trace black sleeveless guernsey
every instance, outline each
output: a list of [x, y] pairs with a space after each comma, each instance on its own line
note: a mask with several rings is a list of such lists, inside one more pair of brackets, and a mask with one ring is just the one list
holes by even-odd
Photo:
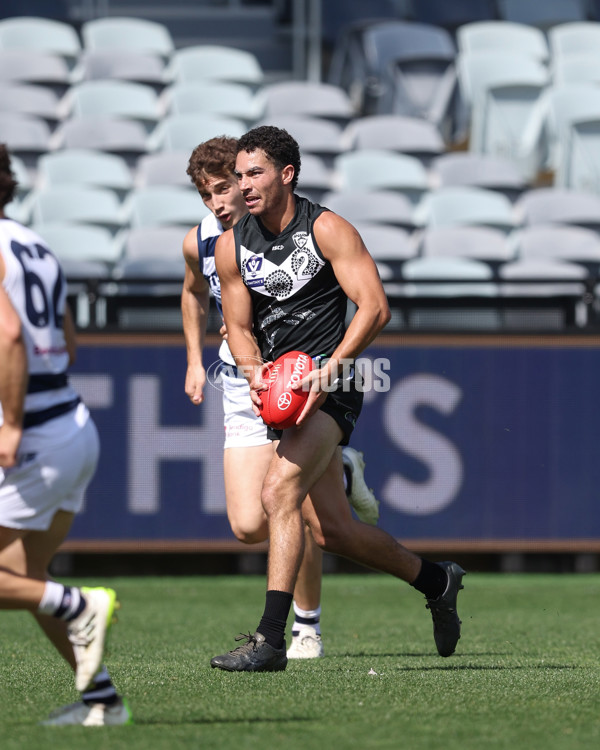
[[347, 298], [337, 281], [331, 265], [323, 256], [313, 235], [313, 225], [316, 218], [327, 209], [296, 195], [296, 208], [294, 218], [279, 235], [272, 235], [253, 214], [246, 214], [234, 227], [236, 261], [243, 280], [251, 295], [254, 313], [254, 332], [264, 360], [272, 360], [289, 351], [300, 350], [313, 357], [319, 355], [330, 356], [344, 336]]

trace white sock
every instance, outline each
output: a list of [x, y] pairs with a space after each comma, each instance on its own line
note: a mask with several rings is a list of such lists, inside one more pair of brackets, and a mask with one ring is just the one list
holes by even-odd
[[63, 585], [53, 581], [46, 581], [44, 592], [38, 608], [39, 613], [53, 616], [68, 621], [74, 618], [83, 610], [85, 603], [78, 588]]
[[292, 628], [292, 634], [298, 634], [302, 626], [308, 625], [314, 628], [317, 634], [321, 634], [320, 622], [321, 606], [313, 610], [302, 610], [294, 600], [293, 605], [295, 619]]
[[38, 614], [54, 615], [61, 606], [64, 594], [64, 585], [61, 584], [54, 581], [46, 581], [44, 592], [38, 608]]

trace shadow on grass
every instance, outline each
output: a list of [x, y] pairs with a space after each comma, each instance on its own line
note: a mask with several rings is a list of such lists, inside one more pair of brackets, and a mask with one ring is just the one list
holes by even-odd
[[[445, 657], [440, 663], [429, 665], [408, 665], [397, 667], [400, 671], [412, 672], [431, 671], [452, 671], [465, 670], [476, 671], [545, 669], [556, 670], [577, 670], [585, 668], [578, 665], [566, 664], [534, 663], [528, 664], [468, 664], [456, 663], [456, 658], [506, 657], [514, 657], [514, 653], [502, 652], [473, 652], [456, 654], [449, 662]], [[389, 658], [438, 658], [431, 654], [401, 653], [363, 653], [357, 654], [347, 654], [334, 658], [349, 659], [368, 658], [372, 659]], [[322, 665], [326, 668], [330, 665]]]
[[304, 716], [280, 718], [266, 718], [261, 716], [253, 718], [233, 718], [211, 719], [202, 718], [194, 719], [186, 718], [185, 720], [169, 719], [161, 719], [157, 718], [141, 720], [135, 720], [135, 726], [172, 726], [195, 725], [216, 726], [237, 724], [242, 725], [247, 723], [252, 724], [279, 725], [298, 722], [311, 723], [319, 721], [319, 718], [308, 718]]

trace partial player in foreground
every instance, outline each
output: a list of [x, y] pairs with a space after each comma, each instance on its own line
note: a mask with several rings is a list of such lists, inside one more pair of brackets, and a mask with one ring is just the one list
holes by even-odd
[[[363, 395], [352, 366], [347, 380], [344, 371], [374, 339], [390, 319], [389, 308], [376, 266], [355, 227], [330, 211], [294, 194], [300, 169], [299, 144], [283, 129], [264, 125], [248, 132], [239, 140], [235, 172], [249, 212], [218, 239], [215, 250], [216, 265], [221, 284], [223, 310], [231, 354], [248, 378], [256, 414], [264, 388], [262, 361], [270, 362], [291, 351], [302, 351], [312, 358], [322, 356], [321, 365], [298, 382], [311, 390], [297, 425], [281, 431], [268, 430], [276, 448], [262, 487], [262, 504], [268, 517], [269, 543], [266, 602], [256, 633], [246, 635], [246, 643], [211, 660], [211, 666], [230, 671], [279, 671], [287, 666], [285, 629], [304, 549], [304, 525], [307, 521], [318, 544], [324, 549], [404, 580], [425, 595], [433, 620], [435, 642], [439, 655], [451, 656], [461, 635], [456, 605], [464, 571], [454, 562], [434, 563], [416, 556], [383, 530], [354, 520], [343, 492], [341, 446], [347, 444], [361, 410]], [[345, 319], [348, 298], [358, 308], [347, 329]]]
[[[203, 354], [209, 303], [209, 290], [213, 292], [219, 311], [221, 307], [220, 285], [215, 266], [214, 247], [221, 233], [235, 225], [248, 211], [234, 174], [237, 145], [236, 139], [223, 136], [211, 139], [197, 147], [191, 155], [187, 172], [211, 214], [187, 234], [183, 247], [186, 268], [182, 294], [182, 313], [188, 363], [185, 386], [186, 393], [195, 405], [203, 401], [206, 378]], [[219, 352], [222, 365], [219, 377], [223, 392], [225, 434], [224, 467], [227, 513], [233, 532], [240, 541], [251, 544], [266, 540], [268, 536], [267, 520], [261, 504], [262, 483], [272, 459], [274, 446], [267, 436], [267, 429], [261, 418], [253, 412], [247, 380], [237, 370], [225, 339]], [[316, 658], [324, 654], [320, 627], [322, 554], [307, 529], [305, 552], [295, 591], [294, 607], [295, 619], [292, 629], [292, 643], [288, 652], [288, 658]], [[375, 525], [378, 518], [378, 502], [365, 483], [363, 454], [349, 447], [344, 451], [344, 475], [349, 500], [361, 520]]]
[[68, 382], [67, 367], [75, 357], [74, 327], [66, 304], [66, 283], [58, 261], [40, 236], [4, 215], [4, 207], [12, 200], [16, 187], [6, 146], [0, 146], [0, 609], [23, 609], [31, 612], [53, 645], [75, 671], [75, 686], [82, 700], [54, 712], [43, 724], [92, 726], [131, 723], [131, 714], [125, 701], [118, 695], [102, 662], [105, 642], [117, 604], [115, 592], [108, 588], [79, 589], [51, 581], [47, 567], [69, 531], [75, 514], [81, 507], [86, 489], [95, 472], [99, 453], [99, 437], [87, 408]]

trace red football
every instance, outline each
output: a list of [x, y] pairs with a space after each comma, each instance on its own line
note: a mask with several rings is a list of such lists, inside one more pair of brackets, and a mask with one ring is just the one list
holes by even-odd
[[302, 410], [309, 395], [309, 391], [299, 390], [293, 390], [293, 386], [314, 368], [314, 363], [310, 356], [300, 351], [292, 351], [280, 356], [264, 370], [263, 379], [268, 385], [267, 389], [259, 393], [262, 403], [260, 410], [262, 418], [266, 425], [275, 429], [284, 429], [294, 425]]

